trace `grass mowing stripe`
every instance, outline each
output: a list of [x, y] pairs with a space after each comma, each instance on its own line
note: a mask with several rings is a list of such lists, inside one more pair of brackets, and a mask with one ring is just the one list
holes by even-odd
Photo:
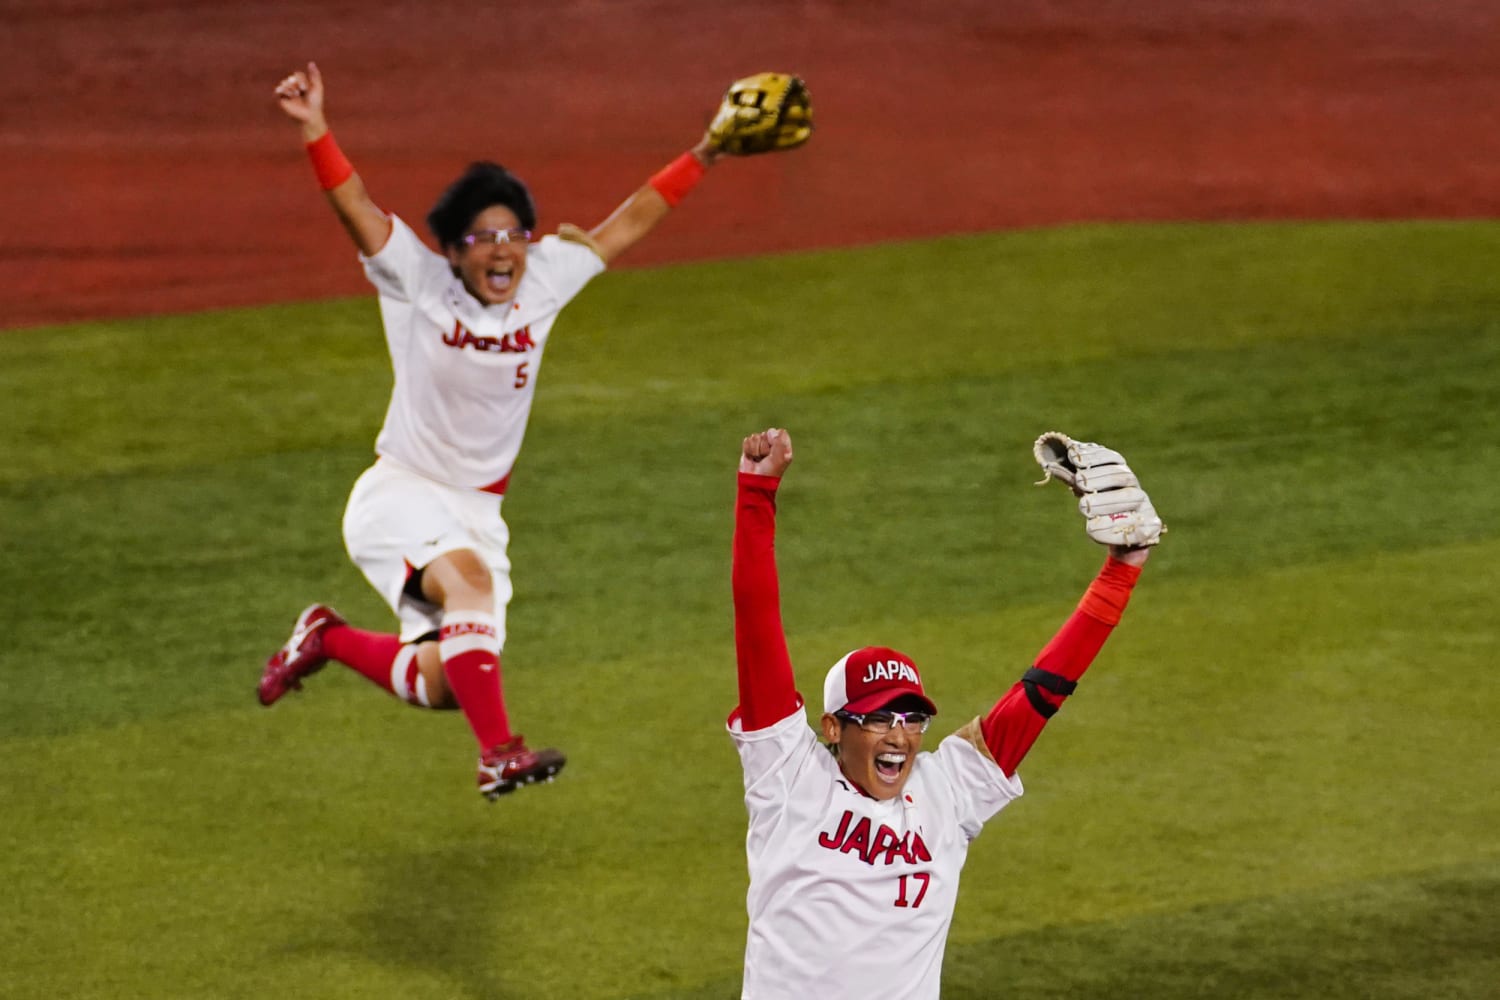
[[[1500, 464], [1500, 405], [1452, 406], [1496, 397], [1488, 373], [1500, 366], [1500, 338], [1478, 332], [1447, 338], [1440, 353], [1419, 336], [1371, 338], [1352, 362], [1343, 347], [1311, 342], [1074, 365], [1069, 378], [1101, 389], [1057, 402], [1054, 371], [885, 385], [873, 407], [868, 387], [773, 397], [682, 413], [646, 404], [606, 423], [538, 414], [527, 458], [507, 507], [517, 568], [511, 649], [516, 656], [598, 661], [623, 648], [677, 640], [717, 628], [728, 602], [723, 583], [733, 449], [745, 428], [783, 421], [794, 427], [803, 457], [785, 501], [795, 542], [782, 551], [788, 584], [806, 580], [818, 603], [788, 610], [789, 619], [835, 623], [918, 610], [933, 613], [987, 608], [1025, 596], [1034, 581], [1071, 580], [1094, 554], [1067, 543], [1073, 515], [1059, 490], [1032, 490], [1029, 439], [1049, 425], [1103, 438], [1130, 453], [1174, 531], [1157, 564], [1199, 576], [1247, 573], [1368, 551], [1412, 549], [1495, 533], [1473, 514]], [[311, 599], [330, 600], [358, 621], [383, 622], [387, 616], [344, 556], [337, 528], [347, 488], [368, 459], [363, 447], [231, 459], [169, 471], [13, 483], [0, 491], [0, 515], [17, 527], [7, 551], [30, 584], [0, 592], [0, 608], [16, 642], [0, 656], [5, 674], [22, 677], [29, 662], [107, 664], [109, 669], [48, 670], [19, 685], [0, 711], [11, 733], [49, 731], [232, 704], [287, 618]], [[1434, 455], [1457, 454], [1434, 487]], [[198, 640], [205, 621], [216, 622], [214, 649]], [[650, 462], [640, 465], [641, 441], [650, 441]]]
[[[582, 392], [621, 393], [619, 373], [645, 367], [658, 377], [645, 390], [695, 404], [694, 388], [704, 372], [714, 372], [716, 384], [748, 393], [767, 385], [793, 392], [903, 379], [992, 374], [1214, 345], [1221, 348], [1423, 329], [1464, 330], [1494, 319], [1500, 299], [1490, 262], [1500, 246], [1500, 225], [1486, 222], [1309, 225], [1082, 227], [961, 237], [828, 254], [798, 255], [619, 276], [609, 294], [580, 300], [573, 318]], [[695, 304], [691, 322], [684, 325], [646, 322], [657, 274], [665, 274], [667, 299]], [[776, 288], [776, 294], [749, 300], [735, 288]], [[643, 320], [622, 327], [612, 319], [618, 311]], [[635, 309], [615, 309], [622, 298]], [[735, 364], [722, 364], [727, 349]]]
[[1197, 1000], [1226, 997], [1261, 1000], [1307, 997], [1355, 1000], [1487, 1000], [1500, 974], [1492, 917], [1500, 906], [1500, 862], [1493, 860], [1180, 911], [1091, 926], [1050, 928], [994, 940], [953, 946], [945, 965], [944, 996], [956, 999], [1004, 996], [1013, 1000], [1110, 1000], [1121, 997]]
[[[1145, 996], [1158, 1000], [1282, 1000], [1314, 997], [1335, 1000], [1490, 1000], [1500, 969], [1494, 943], [1492, 916], [1500, 902], [1500, 863], [1484, 862], [1402, 876], [1089, 925], [1055, 927], [948, 946], [942, 995], [950, 1000], [1115, 1000]], [[687, 989], [618, 994], [645, 1000], [731, 1000], [740, 994], [737, 972]]]
[[[1500, 293], [1490, 265], [1500, 249], [1500, 224], [1470, 223], [1090, 227], [970, 236], [850, 251], [792, 255], [606, 275], [569, 308], [549, 356], [541, 407], [608, 421], [616, 407], [655, 403], [687, 407], [757, 395], [770, 385], [789, 393], [883, 382], [1045, 369], [1076, 362], [1199, 348], [1422, 331], [1438, 336], [1476, 329], [1500, 314]], [[0, 337], [0, 405], [12, 440], [0, 481], [187, 465], [233, 456], [315, 448], [333, 442], [368, 449], [391, 383], [372, 298], [17, 332]], [[751, 299], [748, 289], [775, 289], [775, 294]]]

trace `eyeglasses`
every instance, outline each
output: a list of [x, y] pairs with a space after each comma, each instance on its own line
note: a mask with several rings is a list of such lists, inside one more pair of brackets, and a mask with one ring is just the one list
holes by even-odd
[[909, 731], [914, 730], [919, 733], [925, 733], [930, 724], [932, 717], [928, 712], [902, 712], [880, 711], [868, 713], [853, 713], [840, 710], [834, 713], [836, 717], [859, 725], [864, 731], [876, 734], [886, 734], [898, 723]]
[[533, 234], [530, 230], [516, 228], [504, 230], [487, 229], [465, 235], [461, 239], [461, 243], [467, 247], [472, 247], [478, 245], [490, 245], [517, 242], [529, 243]]

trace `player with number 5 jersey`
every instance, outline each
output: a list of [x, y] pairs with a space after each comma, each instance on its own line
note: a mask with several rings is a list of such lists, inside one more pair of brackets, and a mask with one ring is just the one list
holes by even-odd
[[943, 955], [967, 852], [986, 821], [1023, 793], [1017, 768], [1050, 717], [1074, 687], [1118, 622], [1152, 545], [1112, 545], [1105, 563], [1071, 616], [1025, 672], [985, 715], [965, 721], [928, 752], [923, 738], [937, 712], [914, 660], [893, 648], [872, 646], [854, 650], [837, 661], [825, 676], [818, 730], [809, 727], [795, 683], [782, 625], [774, 548], [777, 493], [793, 452], [787, 431], [772, 428], [744, 439], [739, 465], [732, 571], [739, 701], [727, 724], [742, 761], [748, 817], [749, 920], [742, 997], [760, 1000], [827, 996], [916, 1000], [939, 997]]
[[606, 266], [648, 234], [688, 194], [726, 149], [708, 133], [639, 188], [591, 231], [564, 223], [556, 233], [535, 238], [538, 214], [526, 185], [496, 162], [475, 162], [439, 196], [426, 221], [439, 249], [431, 250], [404, 221], [381, 210], [334, 139], [325, 114], [325, 83], [316, 64], [282, 78], [274, 93], [282, 111], [297, 124], [315, 175], [376, 289], [395, 384], [375, 446], [377, 461], [358, 478], [346, 505], [342, 528], [348, 554], [400, 620], [397, 634], [356, 630], [327, 605], [313, 604], [301, 613], [286, 644], [266, 662], [257, 690], [262, 705], [272, 705], [331, 660], [347, 665], [398, 699], [428, 709], [461, 709], [479, 745], [478, 790], [490, 800], [529, 783], [552, 780], [566, 761], [561, 751], [532, 748], [512, 729], [500, 678], [511, 584], [507, 526], [500, 511], [524, 437], [547, 342], [560, 311]]

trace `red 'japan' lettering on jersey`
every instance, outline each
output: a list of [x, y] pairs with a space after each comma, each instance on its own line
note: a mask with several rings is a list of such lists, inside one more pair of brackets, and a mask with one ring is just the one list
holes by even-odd
[[881, 824], [872, 837], [870, 833], [871, 821], [870, 817], [862, 817], [855, 823], [853, 811], [846, 809], [841, 816], [836, 830], [819, 834], [818, 839], [819, 846], [844, 853], [856, 853], [865, 864], [873, 865], [883, 858], [884, 865], [891, 865], [899, 858], [909, 864], [932, 861], [932, 857], [919, 831], [908, 830], [898, 836], [891, 827]]
[[521, 330], [504, 334], [501, 338], [489, 337], [478, 337], [464, 327], [461, 322], [456, 321], [453, 330], [443, 336], [443, 342], [451, 347], [498, 353], [523, 353], [535, 349], [536, 345], [530, 334], [530, 328], [524, 326]]

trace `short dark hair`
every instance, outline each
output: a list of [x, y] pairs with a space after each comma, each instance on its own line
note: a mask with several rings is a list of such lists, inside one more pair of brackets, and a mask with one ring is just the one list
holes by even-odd
[[428, 227], [444, 249], [457, 245], [476, 216], [493, 205], [501, 205], [513, 211], [524, 229], [533, 230], [536, 225], [536, 210], [530, 193], [524, 183], [500, 165], [489, 161], [475, 162], [439, 196], [427, 217]]

